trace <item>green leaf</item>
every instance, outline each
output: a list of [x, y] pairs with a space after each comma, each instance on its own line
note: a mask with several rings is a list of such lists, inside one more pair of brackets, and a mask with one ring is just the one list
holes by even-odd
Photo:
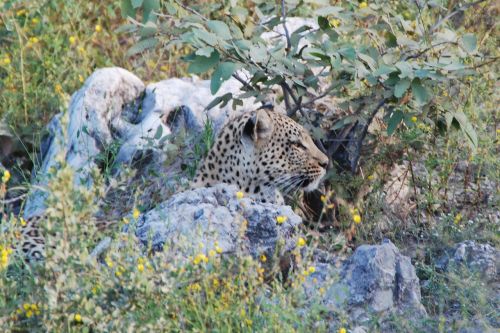
[[207, 57], [207, 58], [211, 56], [211, 55], [214, 50], [215, 49], [209, 46], [208, 46], [197, 50], [195, 53], [197, 55]]
[[154, 139], [158, 140], [162, 137], [163, 131], [163, 126], [161, 125], [160, 124], [157, 128], [156, 132], [154, 136]]
[[477, 135], [473, 127], [464, 113], [460, 111], [458, 111], [453, 113], [453, 118], [457, 121], [460, 126], [460, 128], [462, 131], [466, 136], [471, 147], [471, 148], [476, 149], [478, 145], [478, 142]]
[[398, 126], [400, 124], [404, 117], [404, 113], [398, 110], [397, 110], [393, 112], [392, 113], [390, 117], [387, 122], [387, 133], [388, 135], [392, 135], [394, 133]]
[[136, 11], [133, 7], [130, 0], [122, 0], [121, 3], [121, 14], [123, 18], [131, 17], [135, 19]]
[[229, 27], [224, 22], [216, 20], [210, 20], [212, 21], [208, 21], [207, 25], [210, 29], [213, 32], [219, 37], [224, 40], [228, 40], [233, 38], [232, 37]]
[[198, 55], [194, 57], [191, 61], [191, 63], [188, 68], [188, 73], [196, 74], [200, 74], [205, 72], [212, 68], [213, 67], [219, 62], [220, 58], [219, 52], [215, 50], [211, 53], [210, 57], [200, 56]]
[[200, 29], [192, 29], [192, 31], [197, 38], [198, 38], [207, 44], [211, 46], [213, 46], [217, 44], [217, 36], [214, 34], [204, 30]]
[[405, 78], [407, 77], [412, 78], [413, 76], [413, 70], [411, 66], [411, 65], [406, 62], [399, 62], [394, 65], [401, 71], [399, 72], [401, 72], [399, 76], [401, 78]]
[[151, 37], [155, 35], [158, 29], [155, 23], [151, 21], [149, 21], [140, 29], [139, 34], [142, 38], [149, 37]]
[[131, 56], [140, 53], [145, 52], [143, 51], [156, 47], [157, 43], [159, 42], [157, 38], [153, 37], [152, 38], [148, 38], [140, 41], [129, 49], [127, 52], [127, 56]]
[[329, 23], [328, 19], [322, 16], [318, 16], [317, 22], [318, 22], [319, 27], [323, 30], [327, 30], [331, 28]]
[[350, 47], [346, 47], [338, 50], [338, 51], [341, 55], [349, 60], [354, 61], [356, 57], [356, 52], [354, 48]]
[[380, 76], [384, 75], [389, 74], [396, 71], [397, 70], [395, 67], [389, 66], [383, 64], [377, 69], [373, 72], [373, 75], [376, 76]]
[[423, 105], [427, 103], [430, 97], [430, 96], [425, 87], [421, 85], [420, 79], [414, 79], [411, 84], [411, 85], [413, 96], [416, 101], [418, 105]]
[[132, 7], [135, 9], [136, 9], [142, 6], [143, 0], [131, 0]]
[[159, 0], [143, 0], [143, 23], [147, 22], [148, 21], [152, 21], [155, 17], [153, 11], [158, 11], [156, 10], [160, 9], [160, 4]]
[[222, 62], [217, 67], [212, 75], [210, 86], [212, 95], [213, 94], [217, 93], [217, 92], [224, 81], [228, 80], [236, 70], [238, 66], [234, 63], [230, 62]]
[[474, 34], [470, 33], [469, 33], [462, 36], [462, 41], [463, 47], [468, 53], [472, 53], [476, 50], [477, 44], [477, 38]]
[[225, 94], [217, 97], [209, 103], [206, 109], [209, 110], [214, 107], [221, 103], [223, 103], [222, 107], [226, 105], [228, 101], [232, 99], [232, 93], [227, 93]]
[[402, 79], [396, 83], [394, 90], [394, 96], [398, 98], [400, 98], [403, 96], [410, 86], [411, 83], [410, 80], [405, 78], [406, 79]]

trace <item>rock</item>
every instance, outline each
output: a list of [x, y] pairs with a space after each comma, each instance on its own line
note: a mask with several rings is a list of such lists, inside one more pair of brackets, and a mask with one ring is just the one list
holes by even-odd
[[[119, 165], [131, 164], [147, 156], [147, 163], [154, 162], [160, 165], [165, 158], [164, 146], [168, 144], [169, 136], [172, 132], [169, 121], [176, 131], [181, 126], [193, 135], [200, 134], [208, 118], [217, 131], [233, 112], [231, 105], [227, 105], [221, 108], [217, 106], [206, 112], [206, 107], [215, 97], [210, 94], [210, 80], [188, 79], [171, 79], [151, 84], [146, 87], [142, 81], [130, 72], [120, 68], [104, 68], [95, 71], [72, 97], [68, 112], [54, 117], [48, 125], [49, 137], [42, 143], [42, 166], [34, 175], [32, 183], [39, 188], [45, 185], [50, 168], [58, 168], [59, 164], [56, 157], [63, 160], [75, 170], [75, 184], [85, 186], [92, 185], [91, 170], [96, 169], [112, 168], [113, 172], [119, 171]], [[46, 192], [35, 189], [28, 197], [24, 211], [24, 217], [28, 218], [42, 214], [45, 210]], [[241, 85], [236, 79], [230, 79], [223, 84], [217, 96], [229, 93], [237, 94]], [[238, 112], [254, 108], [252, 99], [247, 99]], [[107, 165], [110, 155], [113, 155], [112, 165]]]
[[448, 264], [462, 264], [471, 270], [479, 272], [487, 281], [492, 281], [497, 279], [499, 270], [500, 260], [500, 252], [492, 246], [488, 244], [480, 244], [470, 240], [458, 244], [455, 249], [452, 258]]
[[[206, 254], [215, 247], [216, 241], [224, 254], [234, 254], [241, 251], [256, 258], [265, 252], [267, 257], [272, 258], [276, 249], [280, 249], [280, 254], [289, 251], [295, 247], [295, 229], [302, 220], [292, 210], [289, 206], [279, 206], [268, 203], [258, 203], [248, 198], [236, 199], [237, 187], [221, 184], [210, 188], [201, 188], [178, 193], [154, 209], [140, 216], [136, 226], [136, 235], [144, 245], [151, 246], [154, 251], [159, 251], [165, 248], [170, 252], [176, 251], [180, 256], [186, 258], [201, 250]], [[276, 222], [276, 218], [279, 214], [287, 217], [287, 221], [279, 226]], [[197, 246], [203, 244], [203, 249]]]
[[[181, 111], [182, 122], [191, 130], [195, 133], [201, 132], [207, 120], [211, 122], [216, 133], [220, 129], [229, 116], [235, 116], [240, 112], [252, 110], [258, 107], [254, 102], [254, 98], [245, 99], [243, 105], [238, 107], [238, 112], [234, 111], [230, 102], [224, 107], [216, 107], [206, 110], [209, 103], [215, 98], [230, 93], [236, 96], [240, 93], [241, 83], [235, 79], [231, 78], [223, 83], [216, 95], [212, 95], [210, 91], [210, 80], [200, 80], [196, 77], [191, 78], [173, 78], [148, 85], [145, 92], [145, 97], [143, 103], [143, 111], [158, 113], [169, 116], [175, 110]], [[187, 107], [178, 110], [182, 105]]]
[[[347, 260], [340, 269], [331, 264], [315, 263], [316, 272], [310, 276], [317, 279], [316, 288], [323, 288], [327, 290], [322, 297], [324, 305], [333, 313], [346, 312], [354, 323], [366, 323], [373, 315], [382, 318], [390, 314], [409, 314], [417, 320], [426, 315], [426, 311], [421, 302], [421, 297], [419, 280], [409, 258], [402, 255], [395, 245], [386, 239], [381, 245], [363, 245], [357, 248], [353, 255]], [[325, 286], [323, 276], [336, 276], [340, 277], [338, 281]]]
[[[46, 185], [46, 177], [51, 168], [58, 168], [59, 164], [56, 157], [64, 159], [75, 171], [75, 183], [86, 186], [90, 185], [92, 181], [90, 175], [91, 170], [97, 166], [95, 158], [107, 148], [116, 138], [115, 132], [121, 134], [130, 133], [135, 125], [121, 115], [125, 105], [132, 104], [139, 99], [144, 89], [144, 84], [135, 75], [121, 68], [104, 68], [96, 71], [88, 78], [82, 88], [73, 95], [68, 112], [66, 116], [60, 114], [53, 118], [48, 127], [50, 135], [47, 142], [42, 164], [40, 169], [34, 177], [34, 183], [40, 186]], [[30, 195], [27, 200], [24, 212], [26, 218], [41, 214], [45, 209], [45, 193], [39, 190], [34, 190]], [[141, 129], [148, 130], [140, 124]]]

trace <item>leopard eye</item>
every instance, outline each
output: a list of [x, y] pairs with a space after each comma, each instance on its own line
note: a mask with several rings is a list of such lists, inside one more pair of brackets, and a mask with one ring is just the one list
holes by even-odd
[[306, 149], [306, 146], [300, 141], [292, 141], [291, 143], [292, 145], [301, 149]]

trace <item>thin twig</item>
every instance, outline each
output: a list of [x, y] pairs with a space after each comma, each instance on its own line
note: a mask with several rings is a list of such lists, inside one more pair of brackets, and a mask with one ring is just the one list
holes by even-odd
[[356, 155], [352, 163], [351, 164], [351, 171], [354, 175], [357, 164], [359, 160], [362, 144], [366, 135], [368, 131], [369, 126], [380, 109], [384, 106], [388, 99], [387, 98], [383, 98], [377, 105], [375, 109], [373, 110], [364, 127], [360, 137], [357, 142], [356, 145]]
[[281, 84], [284, 96], [285, 107], [288, 114], [288, 110], [292, 109], [291, 108], [289, 95], [287, 89], [286, 90], [283, 86], [283, 84], [287, 84], [285, 83], [283, 83]]
[[281, 3], [281, 8], [282, 22], [285, 33], [285, 35], [287, 43], [287, 47], [286, 49], [287, 53], [290, 51], [291, 47], [291, 42], [288, 29], [286, 25], [286, 15], [285, 0], [282, 0]]
[[442, 42], [434, 44], [429, 47], [414, 54], [410, 55], [403, 59], [403, 61], [405, 61], [411, 59], [417, 58], [421, 56], [431, 50], [438, 46], [444, 45], [447, 44], [458, 45], [458, 43], [456, 42], [451, 42], [445, 41], [447, 42]]
[[465, 4], [464, 6], [460, 7], [456, 10], [443, 18], [434, 25], [430, 30], [432, 32], [434, 31], [445, 22], [457, 14], [462, 11], [465, 11], [467, 8], [475, 6], [487, 0], [478, 0], [478, 1], [471, 3]]
[[23, 194], [17, 197], [9, 199], [4, 200], [0, 200], [0, 203], [3, 204], [9, 204], [13, 202], [15, 202], [21, 200], [27, 196], [28, 194], [26, 193], [24, 194]]
[[202, 20], [207, 21], [209, 20], [201, 14], [195, 10], [185, 5], [181, 2], [179, 0], [175, 0], [176, 3], [184, 9], [189, 12], [201, 18]]

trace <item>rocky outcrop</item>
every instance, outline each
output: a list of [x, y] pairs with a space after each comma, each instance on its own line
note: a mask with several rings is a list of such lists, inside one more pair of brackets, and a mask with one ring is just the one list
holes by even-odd
[[[416, 320], [426, 316], [426, 311], [421, 302], [421, 297], [419, 280], [409, 258], [401, 254], [397, 247], [386, 239], [381, 245], [363, 245], [357, 248], [353, 255], [342, 264], [338, 269], [332, 260], [315, 263], [316, 271], [311, 277], [321, 282], [314, 285], [308, 284], [309, 293], [316, 293], [317, 288], [324, 288], [330, 279], [330, 283], [322, 297], [323, 303], [332, 313], [347, 313], [352, 322], [360, 324], [366, 322], [375, 315], [380, 319], [390, 314], [409, 314]], [[338, 276], [338, 281], [331, 281], [331, 276]]]
[[[150, 247], [155, 251], [161, 250], [166, 247], [172, 252], [178, 252], [179, 256], [186, 257], [199, 250], [198, 245], [203, 243], [203, 250], [208, 256], [208, 251], [213, 250], [217, 243], [224, 254], [234, 254], [238, 252], [244, 255], [249, 254], [256, 258], [262, 254], [266, 254], [269, 258], [289, 251], [295, 246], [296, 228], [301, 222], [301, 218], [295, 214], [289, 206], [279, 206], [268, 203], [259, 203], [247, 198], [237, 199], [237, 187], [220, 184], [214, 187], [195, 189], [176, 194], [169, 200], [139, 217], [136, 227], [136, 234], [143, 245]], [[277, 216], [286, 216], [286, 221], [280, 225], [276, 222]]]
[[[241, 84], [232, 78], [224, 83], [216, 96], [210, 94], [209, 80], [187, 79], [170, 79], [146, 86], [141, 80], [131, 73], [121, 68], [104, 68], [96, 71], [86, 80], [82, 88], [73, 95], [68, 112], [55, 116], [48, 126], [49, 136], [42, 145], [42, 165], [33, 176], [33, 183], [44, 187], [50, 168], [57, 168], [62, 160], [75, 170], [75, 184], [87, 186], [93, 182], [90, 176], [92, 168], [104, 168], [99, 158], [112, 153], [114, 158], [113, 167], [132, 162], [145, 153], [153, 153], [155, 162], [161, 161], [164, 156], [163, 146], [167, 144], [173, 127], [186, 126], [193, 133], [200, 133], [206, 121], [210, 121], [217, 130], [234, 111], [230, 105], [206, 110], [207, 105], [216, 97], [230, 92], [236, 94]], [[45, 192], [35, 189], [28, 197], [24, 211], [25, 218], [42, 214], [45, 209]], [[253, 100], [247, 100], [239, 112], [252, 108]]]
[[455, 248], [454, 253], [447, 265], [464, 265], [469, 269], [478, 273], [489, 282], [498, 279], [498, 275], [500, 263], [500, 252], [492, 246], [488, 244], [480, 244], [473, 241], [466, 241], [458, 244]]

